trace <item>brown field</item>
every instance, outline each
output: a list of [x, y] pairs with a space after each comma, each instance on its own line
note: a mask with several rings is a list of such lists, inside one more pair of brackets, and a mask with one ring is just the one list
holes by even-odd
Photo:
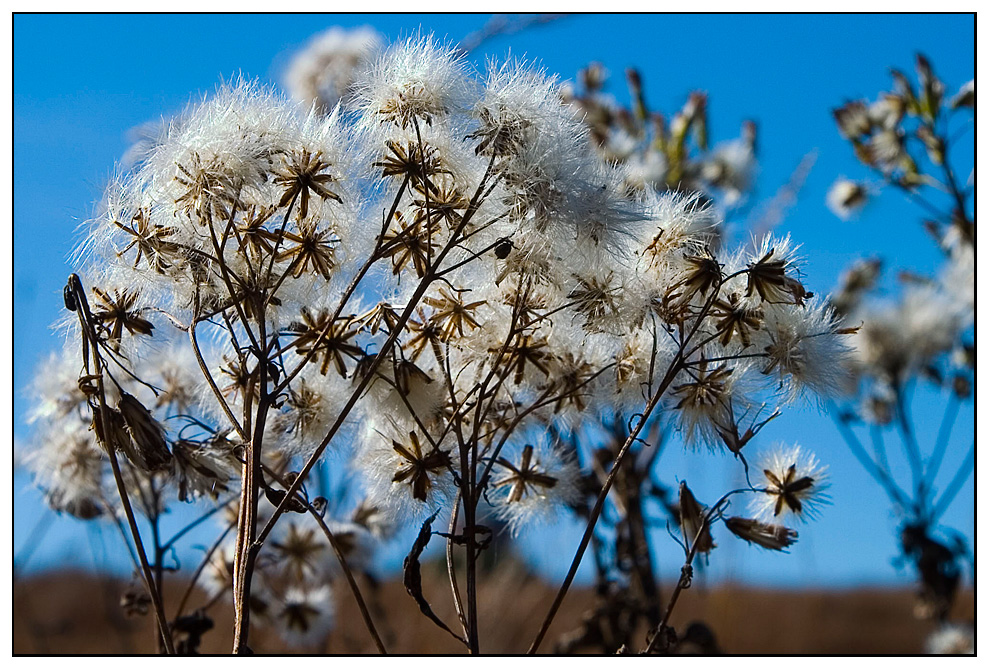
[[[913, 618], [913, 598], [909, 589], [861, 588], [853, 590], [778, 590], [729, 585], [707, 588], [698, 583], [682, 595], [670, 623], [681, 632], [691, 621], [704, 621], [714, 632], [721, 651], [736, 654], [918, 654], [933, 624]], [[151, 616], [127, 618], [117, 603], [127, 584], [114, 579], [81, 572], [58, 572], [20, 578], [14, 585], [13, 653], [18, 654], [90, 654], [147, 653], [155, 651]], [[479, 587], [483, 653], [524, 653], [551, 600], [554, 588], [515, 566], [489, 574]], [[394, 579], [375, 588], [362, 588], [373, 608], [383, 638], [390, 652], [419, 654], [461, 653], [464, 648], [422, 616], [399, 582]], [[337, 624], [326, 645], [309, 653], [370, 654], [375, 651], [349, 592], [343, 584], [336, 587]], [[590, 589], [575, 589], [568, 595], [541, 651], [552, 651], [555, 639], [576, 628], [595, 597]], [[424, 565], [424, 589], [438, 615], [452, 625], [456, 621], [442, 565]], [[217, 626], [203, 637], [202, 653], [226, 653], [229, 649], [231, 616], [229, 605], [212, 610]], [[278, 653], [286, 650], [274, 634], [257, 629], [252, 634], [251, 645], [257, 652]], [[975, 599], [969, 590], [958, 597], [953, 614], [955, 619], [973, 620]], [[166, 608], [174, 607], [180, 596], [179, 579], [173, 578], [165, 593]]]

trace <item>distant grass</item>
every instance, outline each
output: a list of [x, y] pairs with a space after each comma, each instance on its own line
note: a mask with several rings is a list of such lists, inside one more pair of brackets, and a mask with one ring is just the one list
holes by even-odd
[[[699, 580], [681, 599], [671, 622], [681, 632], [691, 621], [704, 621], [714, 631], [719, 647], [728, 654], [922, 654], [924, 641], [934, 625], [912, 618], [913, 594], [907, 589], [865, 588], [846, 590], [806, 590], [760, 589], [733, 584], [706, 589]], [[150, 617], [126, 618], [118, 603], [127, 583], [90, 573], [60, 572], [24, 577], [14, 584], [13, 650], [15, 654], [95, 654], [148, 653], [154, 650], [153, 621]], [[554, 592], [554, 587], [533, 577], [517, 564], [483, 576], [479, 590], [482, 653], [522, 653], [529, 644]], [[390, 652], [419, 654], [462, 653], [463, 648], [423, 617], [397, 580], [386, 581], [376, 589], [362, 579], [362, 589], [373, 604], [375, 617]], [[375, 652], [347, 588], [336, 588], [337, 626], [325, 647], [298, 651], [356, 654]], [[556, 639], [579, 625], [583, 613], [591, 607], [595, 596], [590, 589], [575, 589], [568, 595], [542, 650], [550, 652]], [[456, 620], [444, 569], [438, 564], [424, 566], [424, 589], [435, 611], [455, 629]], [[203, 653], [228, 653], [232, 620], [230, 606], [214, 608], [215, 628], [204, 636]], [[274, 653], [289, 651], [271, 632], [253, 630], [250, 644], [255, 651]], [[954, 612], [955, 618], [973, 620], [975, 599], [969, 590], [959, 596]], [[170, 616], [181, 591], [174, 577], [164, 599]]]

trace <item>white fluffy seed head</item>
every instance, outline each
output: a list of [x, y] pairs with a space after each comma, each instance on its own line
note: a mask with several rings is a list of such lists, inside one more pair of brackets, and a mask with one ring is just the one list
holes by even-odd
[[514, 535], [529, 525], [551, 520], [570, 504], [575, 503], [579, 494], [578, 484], [580, 472], [572, 457], [547, 442], [520, 447], [509, 447], [492, 470], [492, 493], [489, 498], [495, 505], [495, 512], [500, 518], [508, 523]]
[[415, 36], [391, 45], [373, 62], [356, 86], [355, 102], [361, 113], [359, 125], [376, 137], [388, 137], [400, 130], [431, 125], [434, 120], [463, 111], [470, 106], [473, 84], [467, 76], [466, 63], [461, 53], [452, 45], [440, 43], [431, 35], [426, 37]]
[[815, 455], [798, 445], [779, 444], [760, 457], [755, 468], [762, 474], [757, 487], [766, 489], [751, 500], [750, 510], [757, 518], [768, 523], [778, 523], [784, 516], [791, 515], [804, 521], [816, 518], [822, 506], [831, 501], [825, 492], [829, 487], [827, 468], [821, 465]]

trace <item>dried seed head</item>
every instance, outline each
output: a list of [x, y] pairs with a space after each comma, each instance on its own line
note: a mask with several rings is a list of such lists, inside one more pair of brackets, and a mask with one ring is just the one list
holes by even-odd
[[776, 520], [786, 513], [791, 513], [802, 520], [815, 517], [820, 506], [828, 501], [828, 496], [824, 492], [828, 486], [826, 469], [820, 465], [814, 455], [798, 446], [787, 447], [780, 445], [764, 456], [758, 465], [762, 470], [765, 480], [765, 490], [751, 503], [751, 508], [758, 518], [768, 521]]
[[678, 505], [681, 531], [687, 552], [693, 547], [696, 547], [696, 553], [708, 554], [711, 550], [717, 546], [713, 541], [710, 530], [710, 525], [706, 517], [707, 509], [703, 507], [696, 499], [686, 483], [681, 481], [679, 491], [679, 501]]
[[133, 458], [128, 454], [133, 463], [146, 472], [153, 472], [168, 468], [172, 459], [166, 443], [164, 429], [145, 407], [134, 396], [122, 392], [118, 407], [119, 413], [133, 441]]
[[770, 550], [781, 551], [795, 543], [798, 536], [798, 532], [783, 526], [764, 523], [757, 520], [740, 517], [729, 517], [724, 520], [725, 525], [733, 534], [751, 543]]

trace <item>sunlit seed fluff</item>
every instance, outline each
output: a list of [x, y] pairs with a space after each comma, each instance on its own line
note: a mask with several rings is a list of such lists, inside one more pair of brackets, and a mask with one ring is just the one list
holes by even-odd
[[662, 184], [668, 169], [668, 164], [663, 153], [651, 150], [641, 154], [633, 154], [620, 165], [623, 175], [623, 182], [626, 192], [637, 193], [656, 188]]
[[780, 444], [760, 457], [752, 468], [760, 474], [759, 483], [753, 482], [758, 487], [766, 490], [751, 499], [750, 510], [759, 519], [768, 523], [777, 523], [788, 514], [803, 520], [816, 518], [822, 506], [830, 501], [825, 492], [829, 486], [827, 470], [812, 453], [797, 445], [789, 446]]
[[424, 516], [439, 507], [443, 507], [452, 496], [455, 488], [450, 471], [451, 466], [450, 445], [442, 445], [438, 450], [422, 434], [418, 433], [414, 422], [408, 419], [392, 423], [388, 417], [376, 416], [365, 421], [353, 465], [364, 479], [369, 504], [379, 509], [388, 518], [401, 523]]
[[694, 446], [702, 443], [714, 448], [721, 446], [720, 432], [733, 425], [735, 413], [744, 411], [749, 406], [747, 376], [750, 369], [746, 361], [732, 361], [728, 363], [709, 364], [681, 372], [674, 380], [669, 392], [668, 399], [671, 420], [679, 429], [686, 444]]
[[972, 323], [974, 317], [975, 303], [975, 250], [973, 246], [968, 244], [958, 244], [951, 248], [950, 261], [941, 274], [939, 280], [944, 292], [953, 304], [951, 308], [952, 313], [957, 315], [963, 326], [967, 326]]
[[47, 504], [56, 511], [68, 513], [80, 519], [90, 519], [101, 515], [104, 510], [106, 469], [102, 449], [96, 444], [87, 424], [71, 417], [40, 430], [37, 436], [37, 445], [25, 459], [27, 467], [34, 474], [34, 482], [45, 494]]
[[270, 540], [268, 551], [275, 566], [294, 582], [328, 577], [331, 563], [336, 560], [332, 555], [332, 550], [324, 534], [319, 526], [310, 516], [306, 515], [279, 525], [281, 531]]
[[172, 442], [172, 475], [176, 483], [179, 499], [186, 502], [205, 497], [216, 500], [219, 495], [229, 490], [229, 482], [240, 475], [240, 462], [237, 457], [234, 443], [216, 436], [205, 440], [197, 441], [179, 439]]
[[825, 302], [815, 299], [803, 307], [792, 305], [767, 305], [764, 311], [765, 325], [754, 337], [754, 347], [763, 354], [761, 373], [777, 381], [777, 388], [791, 401], [801, 397], [823, 400], [845, 390], [849, 381], [845, 363], [850, 357], [850, 337], [846, 334], [840, 333], [832, 310]]
[[656, 192], [651, 189], [642, 194], [641, 198], [649, 224], [642, 225], [638, 229], [641, 264], [658, 272], [666, 269], [671, 262], [675, 252], [686, 250], [695, 251], [703, 247], [714, 238], [718, 219], [713, 209], [704, 203], [697, 194], [682, 194], [674, 191]]
[[[256, 84], [239, 81], [221, 86], [218, 92], [170, 122], [164, 135], [132, 173], [117, 178], [108, 192], [106, 213], [94, 226], [84, 250], [86, 258], [98, 267], [111, 267], [106, 276], [150, 294], [155, 305], [182, 310], [197, 303], [207, 311], [224, 304], [228, 278], [253, 290], [274, 286], [280, 273], [290, 273], [281, 286], [281, 298], [268, 303], [273, 315], [284, 301], [310, 290], [314, 276], [328, 281], [350, 257], [348, 244], [358, 207], [353, 145], [338, 113], [322, 116], [303, 113], [298, 107]], [[247, 266], [260, 267], [273, 251], [274, 232], [285, 223], [285, 238], [277, 250], [272, 278]], [[216, 245], [224, 245], [222, 274], [216, 260]]]
[[925, 642], [925, 653], [936, 655], [975, 654], [975, 631], [971, 625], [958, 622], [947, 622], [942, 624], [932, 633], [928, 637]]
[[[354, 572], [363, 572], [367, 569], [372, 558], [377, 544], [375, 538], [367, 527], [352, 521], [332, 521], [327, 521], [327, 525], [333, 536], [338, 548], [343, 556], [349, 569]], [[329, 572], [331, 576], [338, 576], [343, 574], [343, 569], [336, 555], [331, 555], [329, 565]]]
[[474, 107], [473, 113], [479, 125], [473, 136], [477, 144], [476, 151], [480, 154], [505, 158], [514, 155], [522, 148], [538, 141], [538, 136], [561, 118], [574, 118], [574, 112], [567, 106], [563, 105], [556, 93], [558, 82], [552, 77], [521, 60], [511, 59], [499, 64], [490, 59], [487, 69], [483, 95]]
[[931, 362], [933, 358], [950, 349], [959, 333], [964, 317], [957, 308], [957, 304], [934, 286], [910, 286], [896, 303], [867, 303], [848, 318], [847, 322], [863, 324], [851, 339], [857, 363], [861, 371], [893, 383], [902, 380], [905, 376]]
[[[156, 394], [147, 393], [141, 396], [146, 402], [147, 406], [160, 414], [161, 419], [194, 413], [198, 400], [200, 387], [203, 381], [193, 354], [186, 340], [182, 338], [171, 342], [136, 362], [135, 371], [137, 376], [155, 386], [157, 390]], [[140, 393], [147, 389], [136, 389]]]
[[871, 163], [880, 168], [884, 173], [889, 174], [899, 167], [902, 160], [906, 155], [905, 146], [905, 137], [903, 131], [892, 129], [884, 129], [876, 132], [871, 136], [867, 144], [868, 154]]
[[320, 443], [350, 391], [350, 381], [334, 374], [318, 375], [319, 361], [309, 364], [309, 369], [294, 380], [286, 390], [286, 400], [270, 417], [272, 438], [277, 440], [287, 454], [304, 456], [311, 452], [313, 445]]
[[579, 471], [576, 464], [568, 455], [549, 444], [539, 443], [535, 445], [526, 445], [512, 455], [506, 454], [499, 458], [492, 472], [492, 499], [497, 515], [509, 524], [515, 535], [530, 524], [551, 519], [563, 508], [576, 501], [578, 494]]
[[260, 193], [264, 188], [265, 176], [278, 156], [292, 139], [293, 120], [299, 112], [270, 91], [241, 80], [221, 87], [214, 96], [190, 108], [171, 123], [167, 138], [149, 158], [139, 176], [149, 181], [148, 195], [165, 204], [173, 202], [183, 211], [214, 215], [238, 198], [248, 197], [251, 192]]
[[29, 423], [44, 421], [59, 421], [71, 413], [85, 411], [86, 396], [80, 389], [78, 381], [78, 365], [79, 351], [73, 343], [68, 345], [60, 352], [52, 352], [38, 368], [32, 380], [30, 391], [33, 403], [28, 419]]
[[758, 169], [753, 142], [744, 137], [720, 144], [715, 149], [710, 159], [702, 165], [702, 177], [721, 193], [725, 208], [730, 208], [741, 204], [747, 192], [751, 190]]
[[232, 539], [223, 544], [214, 551], [206, 565], [198, 582], [212, 598], [231, 589], [233, 584], [234, 543]]
[[392, 45], [381, 54], [365, 73], [356, 87], [356, 103], [362, 114], [360, 125], [379, 137], [391, 135], [395, 130], [413, 129], [418, 124], [422, 126], [431, 125], [434, 119], [467, 109], [472, 85], [465, 75], [465, 62], [461, 53], [452, 46], [441, 44], [432, 36], [414, 37]]

